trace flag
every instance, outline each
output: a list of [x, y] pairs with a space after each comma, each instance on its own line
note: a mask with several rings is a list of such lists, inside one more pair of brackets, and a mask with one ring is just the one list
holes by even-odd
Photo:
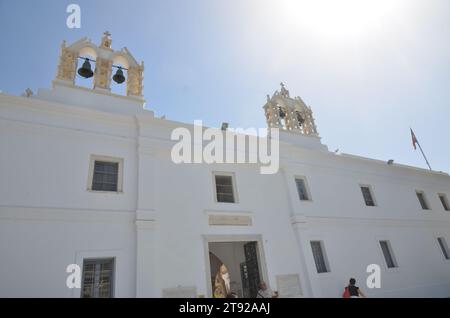
[[432, 170], [431, 166], [428, 161], [423, 151], [421, 146], [418, 141], [411, 127], [410, 129], [412, 141], [412, 144], [415, 150], [416, 150], [416, 144], [418, 145], [421, 152], [430, 170]]
[[415, 150], [416, 150], [416, 145], [418, 142], [418, 141], [412, 129], [410, 128], [412, 140], [412, 143]]

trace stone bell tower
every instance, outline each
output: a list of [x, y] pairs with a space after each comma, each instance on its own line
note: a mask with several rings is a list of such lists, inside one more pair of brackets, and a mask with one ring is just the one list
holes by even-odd
[[[143, 78], [144, 62], [138, 63], [125, 46], [120, 51], [116, 51], [111, 48], [112, 41], [110, 32], [105, 32], [98, 47], [89, 39], [83, 38], [67, 47], [65, 40], [62, 45], [57, 75], [54, 83], [72, 86], [75, 86], [76, 77], [80, 75], [88, 78], [93, 76], [94, 78], [92, 90], [96, 90], [109, 92], [112, 79], [120, 84], [126, 80], [126, 95], [130, 97], [143, 98]], [[95, 69], [92, 73], [91, 66], [91, 62], [95, 62]], [[127, 79], [123, 74], [123, 70], [127, 70]], [[80, 67], [77, 74], [78, 65]]]
[[299, 133], [303, 135], [318, 137], [317, 129], [313, 117], [311, 108], [306, 105], [300, 97], [291, 98], [289, 92], [285, 87], [282, 82], [280, 91], [277, 90], [271, 97], [267, 94], [267, 102], [264, 107], [268, 128], [278, 128], [281, 130]]

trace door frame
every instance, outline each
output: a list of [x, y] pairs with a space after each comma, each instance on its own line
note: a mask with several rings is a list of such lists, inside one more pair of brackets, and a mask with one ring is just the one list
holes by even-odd
[[206, 280], [206, 291], [207, 297], [211, 298], [213, 297], [211, 275], [211, 268], [209, 256], [209, 243], [222, 243], [245, 242], [257, 242], [257, 250], [259, 262], [261, 279], [268, 284], [268, 277], [266, 259], [264, 252], [264, 249], [262, 235], [256, 234], [250, 234], [248, 235], [202, 235], [203, 239], [204, 247], [204, 252]]

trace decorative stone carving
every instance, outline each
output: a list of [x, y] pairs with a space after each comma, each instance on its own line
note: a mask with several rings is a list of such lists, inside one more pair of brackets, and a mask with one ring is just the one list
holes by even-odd
[[268, 94], [267, 96], [267, 100], [268, 98], [267, 104], [263, 107], [265, 108], [266, 120], [269, 128], [273, 128], [280, 127], [281, 125], [281, 121], [279, 114], [279, 110], [278, 106], [270, 101], [270, 98]]
[[280, 95], [283, 97], [289, 98], [290, 96], [289, 97], [289, 92], [285, 87], [284, 83], [281, 82], [280, 84], [281, 88]]
[[100, 88], [109, 90], [110, 88], [112, 69], [112, 61], [103, 58], [97, 57], [94, 78], [94, 89], [96, 88]]
[[67, 81], [74, 83], [76, 74], [77, 66], [78, 52], [73, 51], [66, 47], [66, 42], [64, 41], [61, 47], [60, 61], [58, 66], [57, 79]]
[[289, 274], [287, 275], [277, 275], [276, 277], [277, 287], [279, 294], [280, 297], [285, 298], [293, 298], [302, 297], [302, 289], [300, 283], [300, 279], [298, 274]]
[[281, 90], [275, 92], [271, 98], [267, 94], [267, 102], [264, 107], [268, 128], [277, 128], [300, 133], [305, 135], [318, 136], [317, 130], [312, 113], [312, 109], [304, 103], [300, 97], [292, 98], [289, 96], [289, 92], [281, 82]]
[[208, 224], [211, 225], [220, 225], [224, 226], [226, 225], [231, 226], [229, 225], [236, 226], [251, 226], [252, 224], [252, 220], [251, 216], [243, 215], [236, 215], [216, 214], [211, 214], [208, 218]]
[[111, 45], [112, 44], [111, 33], [105, 30], [104, 35], [102, 38], [101, 45], [102, 48], [112, 50]]
[[128, 75], [127, 82], [127, 96], [133, 95], [136, 96], [142, 96], [143, 94], [143, 74], [144, 66], [143, 62], [140, 66], [134, 67], [129, 67], [127, 75]]
[[144, 63], [139, 64], [131, 54], [127, 48], [125, 47], [118, 51], [112, 50], [111, 45], [112, 41], [110, 32], [105, 32], [99, 45], [92, 43], [90, 39], [86, 38], [81, 39], [67, 47], [64, 41], [61, 50], [60, 62], [58, 68], [57, 79], [66, 81], [74, 85], [77, 74], [78, 57], [88, 57], [95, 60], [95, 67], [93, 85], [94, 89], [106, 90], [110, 91], [112, 76], [116, 70], [113, 66], [120, 66], [127, 71], [126, 91], [127, 96], [143, 98], [143, 79]]

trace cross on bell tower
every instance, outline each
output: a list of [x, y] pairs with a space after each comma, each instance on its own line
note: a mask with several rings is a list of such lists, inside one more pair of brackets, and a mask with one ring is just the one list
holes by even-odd
[[281, 81], [280, 86], [281, 86], [280, 95], [284, 97], [289, 98], [289, 92], [285, 87], [284, 83], [282, 82]]
[[102, 36], [101, 47], [107, 49], [111, 49], [112, 40], [111, 37], [111, 33], [109, 31], [105, 31], [104, 34], [103, 38]]

